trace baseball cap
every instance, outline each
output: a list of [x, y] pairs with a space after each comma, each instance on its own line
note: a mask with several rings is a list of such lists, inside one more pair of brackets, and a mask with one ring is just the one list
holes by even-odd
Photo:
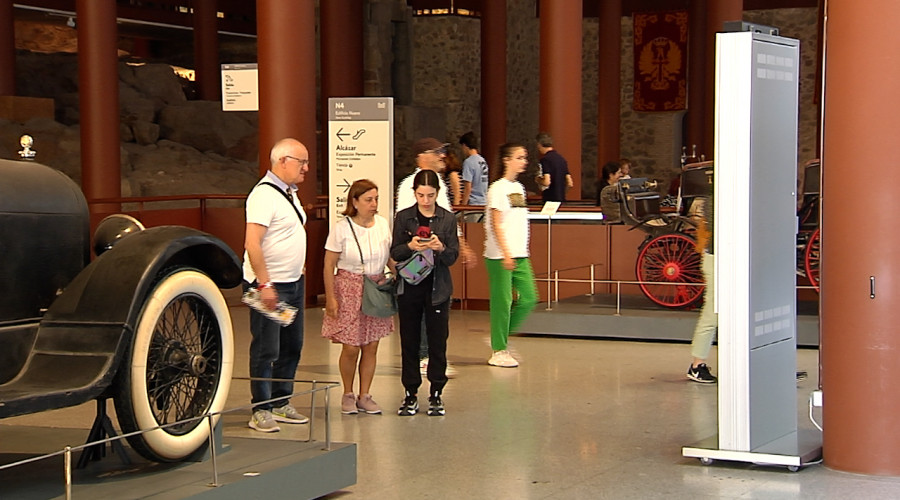
[[437, 150], [441, 148], [444, 148], [449, 145], [447, 143], [443, 143], [434, 138], [429, 137], [427, 138], [423, 138], [416, 141], [413, 146], [413, 150], [414, 156], [430, 151]]

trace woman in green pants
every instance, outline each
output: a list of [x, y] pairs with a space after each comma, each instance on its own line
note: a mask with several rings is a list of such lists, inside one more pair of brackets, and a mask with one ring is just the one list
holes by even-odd
[[[527, 167], [527, 151], [521, 144], [506, 143], [500, 149], [500, 158], [504, 176], [491, 184], [488, 191], [485, 224], [486, 238], [484, 256], [490, 284], [490, 308], [492, 356], [488, 362], [490, 365], [510, 368], [518, 366], [518, 361], [512, 357], [507, 349], [509, 333], [518, 329], [537, 302], [537, 292], [529, 256], [529, 229], [528, 212], [524, 188], [516, 179]], [[513, 289], [517, 293], [517, 300], [513, 301]]]

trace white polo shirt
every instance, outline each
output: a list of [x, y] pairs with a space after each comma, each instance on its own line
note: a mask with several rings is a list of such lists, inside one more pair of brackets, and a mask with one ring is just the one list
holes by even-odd
[[[307, 237], [304, 225], [307, 217], [296, 194], [297, 186], [289, 186], [270, 171], [257, 183], [246, 199], [246, 222], [265, 226], [267, 229], [262, 241], [262, 249], [270, 281], [282, 283], [294, 282], [300, 279], [304, 270], [307, 246]], [[256, 278], [245, 249], [243, 267], [243, 276], [246, 281], [252, 283]], [[282, 189], [281, 194], [269, 186], [261, 185], [265, 182], [271, 183]], [[292, 208], [286, 193], [290, 188], [292, 202], [297, 211]], [[298, 216], [298, 212], [302, 215], [303, 221]]]

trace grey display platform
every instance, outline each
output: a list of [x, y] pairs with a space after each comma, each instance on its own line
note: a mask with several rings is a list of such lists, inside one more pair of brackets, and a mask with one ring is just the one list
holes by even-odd
[[[161, 500], [192, 498], [240, 499], [259, 498], [312, 499], [356, 484], [356, 443], [332, 443], [330, 451], [323, 450], [324, 442], [318, 441], [281, 440], [268, 436], [257, 438], [225, 436], [227, 451], [217, 455], [218, 487], [208, 486], [213, 480], [212, 461], [164, 464], [145, 461], [126, 446], [132, 465], [124, 465], [118, 456], [107, 453], [105, 458], [73, 472], [72, 498], [76, 500], [109, 498], [122, 499], [141, 498]], [[0, 498], [33, 499], [65, 499], [64, 462], [62, 455], [0, 472]], [[87, 435], [87, 430], [0, 425], [0, 464], [5, 464], [57, 451], [67, 443], [73, 445], [81, 443]]]
[[[566, 336], [690, 342], [699, 311], [667, 310], [653, 304], [643, 296], [623, 296], [619, 315], [616, 315], [616, 300], [613, 294], [596, 294], [568, 298], [553, 304], [552, 310], [548, 311], [546, 302], [539, 303], [520, 329], [521, 333], [535, 335], [562, 335]], [[817, 347], [819, 342], [818, 327], [817, 302], [798, 302], [797, 331], [797, 345], [803, 347]]]

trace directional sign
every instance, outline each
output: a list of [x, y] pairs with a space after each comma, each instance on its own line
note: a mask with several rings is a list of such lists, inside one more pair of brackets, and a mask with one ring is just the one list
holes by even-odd
[[393, 99], [388, 97], [359, 97], [355, 98], [329, 98], [328, 148], [329, 170], [329, 220], [330, 228], [343, 217], [342, 213], [348, 203], [349, 189], [353, 182], [359, 179], [369, 179], [379, 187], [379, 213], [392, 224], [393, 204]]
[[222, 111], [258, 111], [258, 73], [257, 64], [253, 63], [245, 64], [221, 64], [222, 100]]

